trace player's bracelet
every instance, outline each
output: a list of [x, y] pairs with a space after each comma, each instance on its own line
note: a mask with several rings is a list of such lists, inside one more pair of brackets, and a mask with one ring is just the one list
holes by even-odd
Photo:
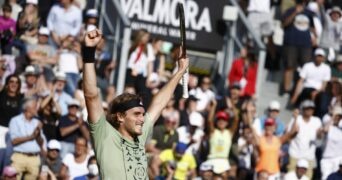
[[86, 63], [94, 63], [95, 61], [95, 53], [96, 47], [89, 47], [83, 46], [82, 49], [83, 62]]

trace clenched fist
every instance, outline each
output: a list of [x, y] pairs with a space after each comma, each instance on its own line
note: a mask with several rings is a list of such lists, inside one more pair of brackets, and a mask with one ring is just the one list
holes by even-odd
[[102, 38], [102, 33], [99, 29], [95, 29], [95, 30], [90, 31], [86, 33], [84, 40], [85, 46], [88, 47], [96, 47], [98, 45]]

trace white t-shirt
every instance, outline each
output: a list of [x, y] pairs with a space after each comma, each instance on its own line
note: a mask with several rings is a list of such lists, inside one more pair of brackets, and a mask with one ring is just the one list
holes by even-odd
[[78, 63], [77, 62], [78, 54], [74, 52], [68, 51], [64, 51], [60, 54], [59, 58], [58, 63], [59, 70], [65, 73], [79, 73]]
[[75, 178], [76, 177], [88, 174], [89, 172], [87, 167], [88, 161], [88, 160], [90, 157], [88, 154], [87, 158], [81, 163], [77, 163], [73, 154], [69, 153], [64, 157], [63, 162], [63, 164], [68, 168], [69, 174], [69, 179], [71, 180]]
[[309, 178], [308, 177], [304, 175], [299, 179], [298, 178], [295, 172], [296, 171], [292, 171], [288, 173], [287, 173], [284, 178], [284, 180], [309, 180]]
[[179, 142], [186, 143], [184, 144], [189, 144], [191, 140], [192, 139], [194, 139], [196, 142], [192, 144], [187, 148], [186, 153], [192, 153], [192, 154], [196, 153], [199, 149], [201, 142], [203, 135], [204, 137], [204, 131], [198, 127], [195, 131], [194, 135], [191, 138], [191, 136], [188, 130], [187, 126], [182, 126], [178, 128], [177, 129], [179, 140]]
[[215, 95], [214, 92], [208, 89], [209, 90], [204, 91], [199, 87], [195, 89], [192, 89], [189, 93], [189, 94], [194, 96], [199, 99], [197, 102], [197, 106], [196, 110], [198, 111], [202, 111], [205, 110], [205, 109], [210, 102], [211, 100], [215, 99]]
[[148, 63], [155, 60], [155, 56], [153, 50], [153, 48], [151, 44], [147, 44], [147, 53], [142, 52], [138, 60], [137, 59], [138, 54], [139, 52], [139, 48], [137, 48], [130, 54], [128, 62], [128, 68], [131, 69], [135, 70], [138, 74], [142, 74], [145, 78], [147, 75]]
[[[308, 122], [304, 121], [302, 116], [300, 114], [297, 118], [297, 122], [299, 129], [299, 130], [296, 136], [291, 140], [289, 149], [289, 153], [291, 157], [298, 159], [314, 160], [315, 158], [315, 152], [316, 146], [315, 142], [317, 138], [317, 133], [318, 129], [322, 127], [322, 125], [321, 121], [318, 117], [312, 116]], [[287, 131], [290, 131], [292, 127], [294, 121], [293, 117], [289, 124]]]
[[271, 3], [270, 5], [270, 0], [249, 0], [248, 11], [250, 12], [254, 11], [256, 12], [260, 12], [269, 13], [270, 11], [271, 5], [270, 7]]
[[324, 63], [322, 63], [318, 66], [316, 66], [314, 62], [309, 62], [305, 64], [300, 72], [300, 77], [304, 79], [304, 87], [309, 88], [313, 88], [317, 90], [318, 90], [321, 88], [324, 81], [329, 81], [331, 78], [331, 70], [329, 66]]
[[334, 126], [330, 126], [326, 138], [326, 142], [325, 149], [323, 153], [323, 158], [331, 158], [342, 157], [342, 129], [341, 129], [338, 127]]

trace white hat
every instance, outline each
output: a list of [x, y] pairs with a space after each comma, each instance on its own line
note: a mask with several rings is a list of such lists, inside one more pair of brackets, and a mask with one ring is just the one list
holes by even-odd
[[47, 28], [42, 26], [42, 27], [39, 28], [38, 34], [43, 35], [49, 36], [50, 34], [50, 30]]
[[25, 70], [25, 75], [36, 75], [37, 74], [34, 66], [30, 65], [26, 67]]
[[54, 139], [53, 139], [49, 141], [47, 147], [49, 149], [54, 149], [61, 150], [61, 145], [59, 141]]
[[321, 48], [317, 48], [314, 53], [315, 56], [320, 56], [318, 55], [325, 57], [326, 56], [325, 51]]
[[269, 107], [270, 110], [280, 110], [280, 106], [281, 106], [279, 102], [275, 100], [274, 100], [270, 102]]
[[333, 115], [342, 115], [342, 107], [338, 106], [335, 106], [333, 109]]
[[301, 159], [297, 161], [297, 165], [296, 166], [300, 168], [306, 168], [306, 170], [309, 166], [309, 165], [308, 161], [304, 159]]
[[68, 106], [78, 106], [79, 108], [80, 104], [79, 101], [75, 99], [71, 100], [68, 104]]
[[315, 108], [315, 103], [311, 100], [305, 100], [301, 103], [301, 107], [300, 105], [301, 109], [306, 108]]
[[196, 112], [192, 112], [189, 117], [189, 119], [190, 125], [198, 127], [202, 127], [203, 123], [203, 117], [200, 113]]
[[32, 4], [37, 5], [38, 4], [38, 0], [26, 0], [26, 4]]
[[55, 73], [55, 78], [56, 80], [60, 80], [65, 81], [66, 79], [66, 74], [64, 72], [60, 71], [59, 71]]
[[201, 163], [200, 167], [200, 171], [212, 171], [213, 169], [213, 165], [209, 163], [207, 161], [202, 163]]
[[98, 11], [95, 9], [88, 9], [86, 12], [86, 16], [88, 17], [97, 18], [98, 16]]

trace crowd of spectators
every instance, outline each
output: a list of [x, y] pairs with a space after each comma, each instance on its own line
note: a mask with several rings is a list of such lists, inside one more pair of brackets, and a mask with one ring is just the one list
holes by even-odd
[[[275, 100], [271, 101], [265, 112], [257, 112], [256, 101], [262, 101], [263, 97], [256, 97], [256, 85], [258, 65], [258, 59], [252, 43], [247, 43], [233, 63], [226, 81], [228, 86], [224, 94], [219, 94], [213, 83], [213, 76], [190, 74], [188, 83], [190, 98], [182, 99], [182, 86], [177, 87], [173, 97], [162, 112], [146, 145], [149, 166], [148, 171], [150, 179], [246, 179], [269, 180], [342, 179], [342, 20], [341, 3], [332, 1], [282, 0], [240, 0], [241, 5], [246, 4], [246, 13], [252, 27], [267, 46], [267, 57], [266, 68], [271, 72], [283, 69], [283, 80], [280, 84], [280, 95], [288, 97], [288, 104], [282, 104]], [[23, 3], [12, 0], [6, 0], [2, 6], [0, 21], [1, 54], [0, 61], [0, 167], [4, 179], [88, 179], [100, 179], [87, 122], [87, 114], [82, 86], [82, 37], [85, 32], [97, 28], [99, 15], [96, 9], [85, 9], [81, 0], [61, 0], [41, 10], [37, 0], [27, 0]], [[135, 31], [129, 52], [124, 92], [140, 94], [147, 108], [155, 92], [156, 94], [176, 70], [179, 51], [179, 45], [174, 44], [169, 53], [163, 50], [163, 39], [151, 36], [146, 30]], [[116, 96], [115, 87], [109, 80], [110, 76], [116, 65], [107, 49], [107, 43], [104, 38], [96, 50], [96, 66], [97, 80], [104, 110], [108, 112], [111, 100]], [[287, 119], [280, 119], [281, 110], [285, 107], [292, 111], [292, 116]], [[171, 66], [167, 66], [167, 62], [171, 62]]]

